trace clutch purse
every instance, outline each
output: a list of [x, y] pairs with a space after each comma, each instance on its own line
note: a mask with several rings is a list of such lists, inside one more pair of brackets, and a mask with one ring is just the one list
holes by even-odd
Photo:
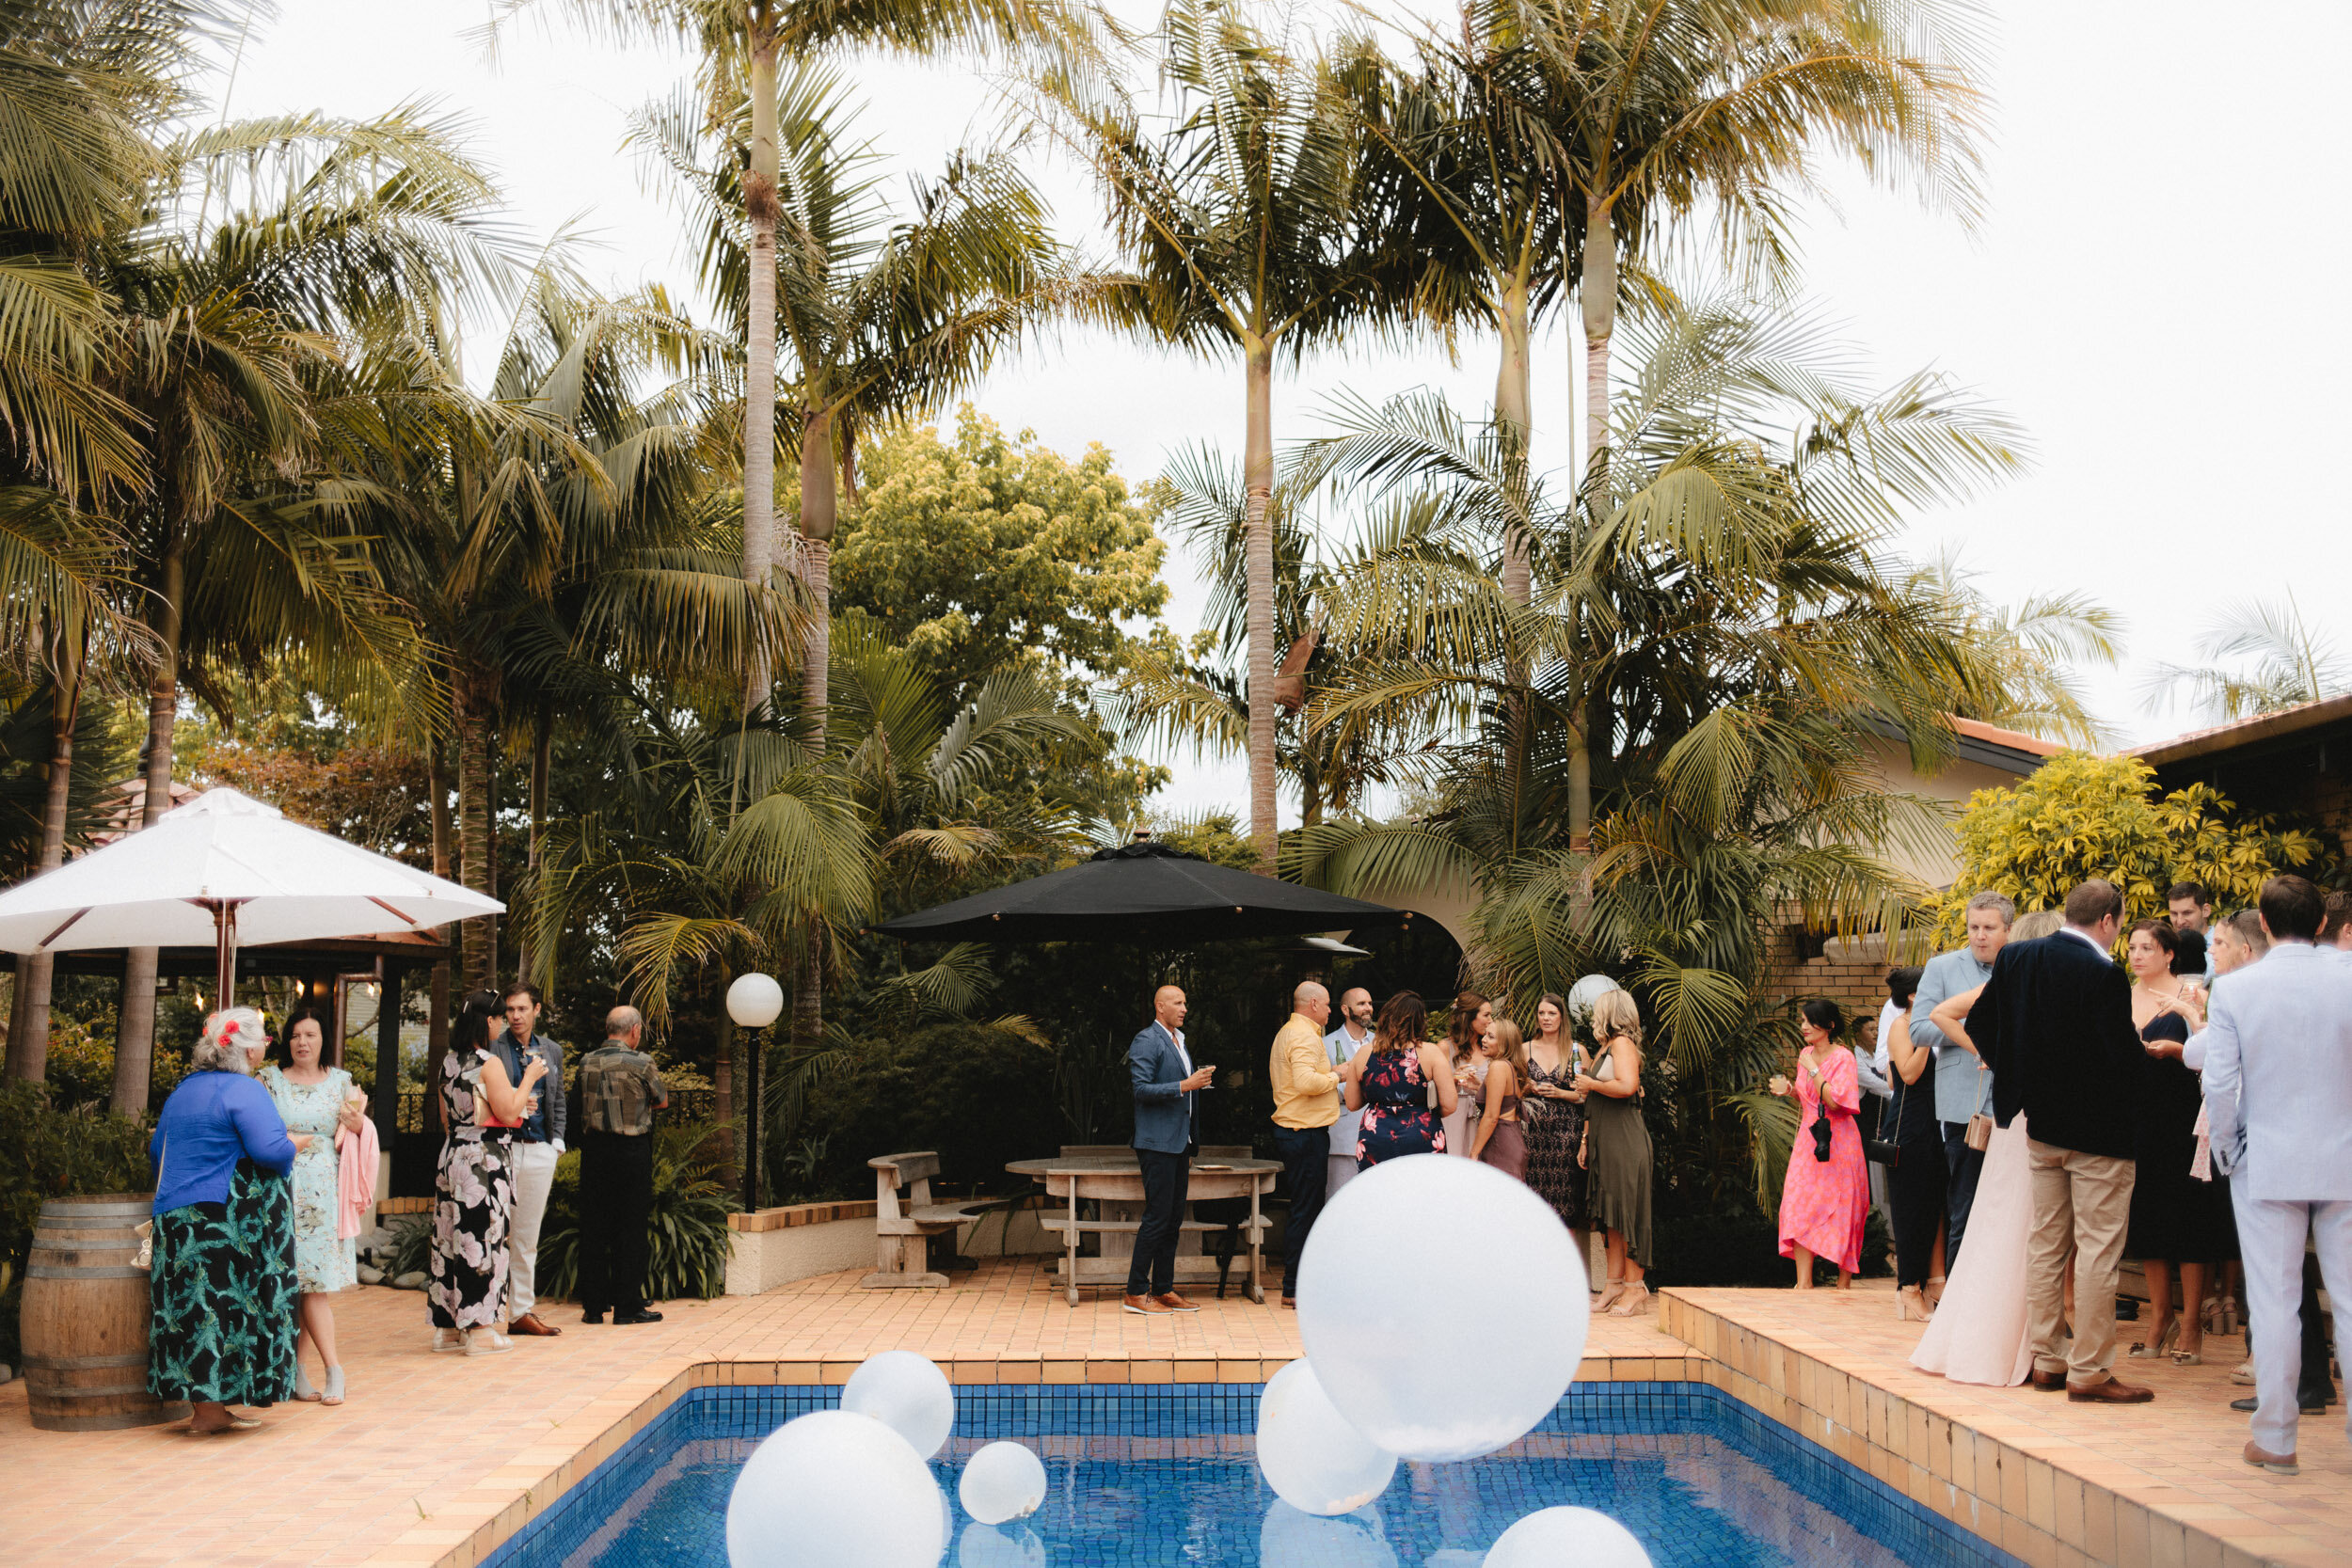
[[1964, 1141], [1967, 1148], [1972, 1150], [1982, 1152], [1988, 1149], [1994, 1128], [1994, 1118], [1987, 1114], [1978, 1113], [1969, 1118], [1964, 1134]]

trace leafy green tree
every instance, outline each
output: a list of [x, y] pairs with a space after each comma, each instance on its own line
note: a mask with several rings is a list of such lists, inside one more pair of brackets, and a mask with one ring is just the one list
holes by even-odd
[[1938, 942], [1959, 941], [1968, 895], [1988, 889], [2010, 895], [2021, 910], [2058, 909], [2073, 887], [2090, 877], [2112, 880], [2125, 896], [2124, 922], [2165, 915], [2167, 890], [2179, 879], [2201, 881], [2223, 907], [2251, 908], [2269, 876], [2307, 867], [2319, 856], [2319, 841], [2307, 832], [2238, 813], [2229, 799], [2202, 783], [2157, 795], [2153, 769], [2136, 758], [2064, 751], [2013, 786], [1975, 793], [1956, 827], [1962, 867], [1950, 893], [1933, 906]]
[[966, 405], [950, 441], [929, 427], [906, 425], [885, 434], [866, 450], [860, 504], [844, 519], [832, 562], [836, 611], [909, 652], [932, 679], [964, 694], [997, 672], [1044, 656], [1051, 667], [1099, 681], [1113, 680], [1129, 664], [1134, 639], [1121, 623], [1155, 619], [1168, 597], [1160, 574], [1166, 548], [1154, 533], [1146, 505], [1112, 469], [1110, 453], [1098, 444], [1073, 463], [1037, 444], [1027, 433], [1012, 437]]

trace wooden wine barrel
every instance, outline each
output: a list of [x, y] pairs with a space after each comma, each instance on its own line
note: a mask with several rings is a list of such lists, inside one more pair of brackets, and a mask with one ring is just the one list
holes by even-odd
[[188, 1418], [187, 1403], [162, 1402], [147, 1391], [150, 1318], [150, 1270], [139, 1261], [142, 1240], [137, 1227], [150, 1220], [152, 1195], [117, 1194], [51, 1199], [43, 1204], [33, 1237], [22, 1298], [21, 1335], [31, 1421], [38, 1430], [101, 1431], [152, 1425]]

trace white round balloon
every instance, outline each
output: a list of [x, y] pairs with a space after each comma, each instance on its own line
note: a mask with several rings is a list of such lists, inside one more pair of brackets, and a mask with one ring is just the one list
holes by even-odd
[[1035, 1533], [1025, 1527], [975, 1523], [965, 1526], [958, 1544], [957, 1568], [1046, 1568], [1047, 1559], [1044, 1544]]
[[867, 1358], [850, 1378], [842, 1392], [840, 1409], [876, 1418], [902, 1434], [923, 1459], [929, 1460], [944, 1446], [953, 1428], [956, 1406], [955, 1394], [945, 1373], [930, 1359], [913, 1352], [890, 1351]]
[[[1528, 1433], [1555, 1407], [1576, 1373], [1590, 1323], [1586, 1275], [1569, 1233], [1548, 1203], [1522, 1182], [1482, 1162], [1431, 1154], [1386, 1161], [1347, 1182], [1318, 1217], [1303, 1255], [1296, 1308], [1306, 1354], [1332, 1405], [1370, 1442], [1404, 1458], [1445, 1463], [1491, 1453]], [[1465, 1324], [1490, 1321], [1505, 1306], [1518, 1323], [1541, 1325], [1518, 1337], [1511, 1358], [1432, 1356], [1406, 1350]]]
[[866, 1568], [935, 1568], [943, 1554], [938, 1487], [924, 1461], [898, 1433], [869, 1417], [829, 1409], [798, 1417], [763, 1440], [739, 1475], [730, 1495], [726, 1521], [727, 1553], [731, 1568], [833, 1568], [850, 1561]]
[[1262, 1525], [1259, 1560], [1262, 1568], [1398, 1568], [1398, 1557], [1387, 1540], [1376, 1504], [1339, 1517], [1307, 1514], [1278, 1498], [1268, 1509]]
[[1278, 1497], [1306, 1513], [1329, 1516], [1352, 1513], [1383, 1494], [1394, 1473], [1398, 1458], [1367, 1439], [1334, 1407], [1309, 1363], [1301, 1359], [1283, 1367], [1265, 1386], [1261, 1399], [1256, 1449], [1260, 1469]]
[[1651, 1560], [1638, 1539], [1613, 1517], [1589, 1509], [1564, 1506], [1546, 1509], [1524, 1517], [1508, 1528], [1486, 1553], [1484, 1568], [1556, 1568], [1566, 1562], [1581, 1568], [1651, 1568]]
[[967, 1460], [958, 1483], [958, 1496], [965, 1512], [983, 1524], [995, 1525], [1030, 1515], [1043, 1503], [1048, 1484], [1047, 1473], [1040, 1458], [1028, 1448], [1017, 1442], [998, 1441], [983, 1446]]
[[1571, 987], [1567, 998], [1567, 1006], [1571, 1021], [1580, 1022], [1589, 1019], [1598, 997], [1621, 989], [1613, 978], [1605, 974], [1595, 974], [1583, 976]]

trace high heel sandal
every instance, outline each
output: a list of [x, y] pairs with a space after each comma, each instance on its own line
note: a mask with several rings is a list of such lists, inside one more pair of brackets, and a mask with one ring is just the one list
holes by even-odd
[[1947, 1276], [1939, 1275], [1928, 1278], [1923, 1288], [1923, 1295], [1931, 1309], [1940, 1306], [1941, 1297], [1947, 1286]]
[[321, 1402], [323, 1398], [322, 1393], [308, 1379], [306, 1367], [297, 1359], [294, 1382], [294, 1396], [298, 1401], [308, 1402]]
[[1594, 1300], [1591, 1310], [1596, 1315], [1608, 1310], [1627, 1289], [1624, 1279], [1611, 1278], [1605, 1288]]
[[345, 1386], [344, 1369], [340, 1364], [326, 1369], [326, 1384], [320, 1402], [326, 1405], [340, 1405], [344, 1402]]
[[1922, 1288], [1915, 1286], [1901, 1289], [1898, 1293], [1899, 1322], [1916, 1321], [1927, 1323], [1932, 1321], [1933, 1309], [1927, 1302]]
[[1626, 1285], [1625, 1293], [1609, 1311], [1609, 1315], [1618, 1318], [1631, 1318], [1641, 1315], [1647, 1307], [1651, 1297], [1645, 1283], [1636, 1281]]
[[2126, 1353], [2129, 1357], [2153, 1359], [2163, 1356], [2172, 1340], [2178, 1338], [2181, 1323], [2180, 1317], [2176, 1315], [2168, 1321], [2165, 1328], [2153, 1346], [2144, 1341], [2135, 1341]]

